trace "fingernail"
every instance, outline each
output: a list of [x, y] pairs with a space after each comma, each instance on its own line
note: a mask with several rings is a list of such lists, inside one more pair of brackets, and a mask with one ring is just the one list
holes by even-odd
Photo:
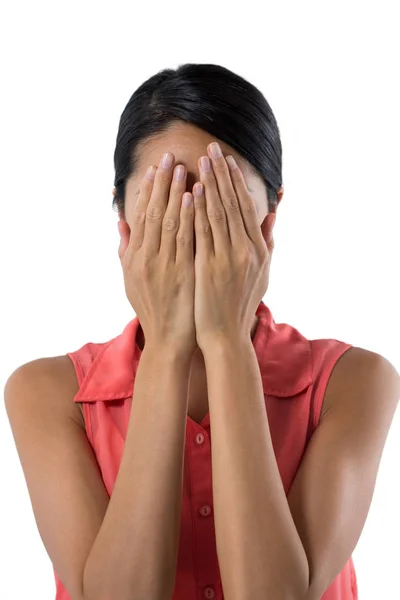
[[174, 175], [175, 180], [180, 181], [184, 178], [185, 170], [183, 166], [184, 165], [179, 165], [175, 168]]
[[218, 143], [216, 142], [210, 144], [210, 152], [213, 158], [216, 159], [221, 157], [222, 156], [222, 152], [220, 147]]
[[211, 166], [209, 158], [205, 156], [204, 156], [202, 157], [201, 158], [201, 166], [204, 171], [209, 171], [211, 170]]
[[189, 193], [185, 193], [183, 197], [183, 204], [185, 207], [189, 207], [192, 203], [192, 195]]
[[230, 170], [232, 171], [239, 167], [237, 165], [237, 164], [233, 156], [230, 155], [226, 157], [226, 161]]
[[203, 193], [203, 184], [199, 182], [194, 186], [194, 194], [197, 196], [201, 196]]
[[168, 152], [164, 154], [162, 161], [162, 167], [166, 169], [172, 167], [173, 157], [172, 153]]
[[149, 166], [146, 172], [146, 178], [149, 180], [154, 180], [155, 176], [157, 170], [155, 166], [151, 165], [152, 166]]

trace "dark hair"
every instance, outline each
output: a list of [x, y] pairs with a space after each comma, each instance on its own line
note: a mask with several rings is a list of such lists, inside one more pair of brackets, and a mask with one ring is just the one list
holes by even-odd
[[250, 163], [266, 184], [269, 212], [274, 211], [277, 204], [277, 190], [282, 184], [282, 149], [279, 129], [271, 107], [261, 92], [251, 83], [224, 67], [213, 64], [193, 64], [187, 63], [175, 69], [164, 69], [148, 79], [133, 93], [121, 115], [114, 154], [115, 177], [114, 181], [115, 193], [113, 204], [125, 218], [125, 194], [126, 182], [134, 172], [138, 161], [137, 153], [139, 144], [148, 138], [164, 131], [176, 121], [186, 122], [194, 125], [229, 145]]

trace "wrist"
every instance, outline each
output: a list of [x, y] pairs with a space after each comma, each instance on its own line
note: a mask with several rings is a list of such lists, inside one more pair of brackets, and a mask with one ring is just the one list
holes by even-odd
[[154, 342], [150, 341], [146, 342], [142, 351], [142, 355], [150, 356], [164, 362], [184, 363], [182, 364], [191, 363], [194, 350], [190, 350], [184, 346], [174, 343], [170, 343], [159, 340]]
[[242, 334], [230, 334], [226, 335], [210, 336], [208, 339], [198, 343], [203, 356], [219, 354], [232, 351], [235, 352], [239, 349], [249, 347], [254, 348], [250, 334], [246, 336]]

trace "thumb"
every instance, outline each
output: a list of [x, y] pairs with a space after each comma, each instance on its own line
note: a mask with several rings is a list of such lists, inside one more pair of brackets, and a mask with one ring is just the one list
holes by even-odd
[[130, 234], [130, 229], [128, 224], [124, 220], [120, 220], [117, 224], [120, 237], [120, 242], [118, 250], [118, 254], [121, 264], [125, 255], [127, 248], [129, 244]]

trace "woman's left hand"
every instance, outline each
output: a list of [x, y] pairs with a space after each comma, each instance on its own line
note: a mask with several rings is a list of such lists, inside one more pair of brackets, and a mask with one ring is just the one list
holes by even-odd
[[196, 189], [200, 184], [194, 185], [195, 227], [196, 244], [195, 265], [195, 320], [197, 345], [203, 350], [215, 341], [229, 339], [234, 341], [251, 338], [251, 330], [259, 303], [267, 291], [269, 278], [270, 261], [274, 245], [272, 231], [275, 219], [275, 212], [267, 216], [268, 222], [263, 224], [263, 230], [268, 232], [267, 245], [263, 237], [255, 203], [248, 190], [242, 172], [235, 162], [236, 168], [229, 167], [222, 153], [219, 157], [213, 157], [211, 152], [213, 144], [208, 145], [210, 171], [204, 170], [205, 156], [199, 160], [200, 180], [203, 185], [203, 195], [197, 196]]

